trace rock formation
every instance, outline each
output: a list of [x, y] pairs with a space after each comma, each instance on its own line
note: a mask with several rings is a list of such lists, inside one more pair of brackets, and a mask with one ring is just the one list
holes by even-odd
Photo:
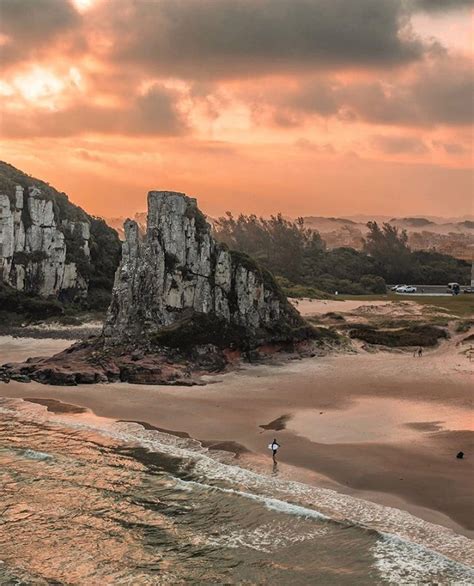
[[[118, 236], [102, 221], [90, 216], [69, 201], [66, 195], [58, 192], [46, 183], [27, 175], [4, 162], [0, 162], [0, 281], [20, 291], [48, 297], [53, 296], [62, 299], [86, 297], [94, 263], [105, 265], [91, 258], [91, 248], [95, 247], [99, 255], [110, 255], [113, 259], [104, 259], [106, 264], [112, 264], [109, 279], [111, 289], [111, 278], [118, 263], [119, 243]], [[102, 279], [105, 275], [102, 265], [97, 271]], [[105, 242], [107, 246], [98, 246], [98, 238]]]
[[[30, 359], [24, 363], [5, 365], [0, 371], [0, 378], [23, 381], [33, 379], [43, 383], [73, 385], [121, 380], [140, 384], [200, 384], [200, 374], [219, 371], [241, 357], [253, 359], [281, 349], [304, 351], [305, 341], [313, 336], [314, 331], [288, 302], [270, 273], [260, 267], [248, 256], [228, 250], [225, 246], [216, 242], [204, 217], [197, 207], [196, 200], [175, 192], [150, 192], [148, 198], [148, 217], [146, 233], [142, 235], [136, 222], [127, 221], [125, 227], [126, 239], [123, 245], [122, 261], [116, 273], [112, 298], [102, 336], [79, 343], [52, 357]], [[308, 345], [306, 352], [313, 352], [312, 346]]]
[[45, 297], [56, 296], [62, 291], [71, 290], [78, 294], [87, 294], [87, 280], [79, 273], [76, 263], [67, 261], [66, 234], [75, 237], [75, 242], [87, 260], [90, 255], [89, 249], [90, 225], [85, 221], [69, 221], [65, 219], [58, 226], [54, 213], [52, 200], [46, 200], [39, 189], [31, 185], [26, 192], [21, 185], [16, 185], [15, 197], [12, 201], [7, 194], [0, 193], [0, 279], [21, 291], [36, 293]]
[[288, 302], [269, 272], [259, 266], [246, 255], [231, 251], [214, 240], [209, 225], [197, 206], [196, 200], [181, 193], [161, 191], [153, 191], [148, 194], [148, 215], [146, 232], [142, 235], [137, 222], [129, 220], [125, 223], [125, 239], [122, 252], [122, 261], [117, 272], [104, 332], [108, 344], [125, 343], [151, 339], [158, 343], [179, 346], [189, 344], [210, 343], [220, 346], [255, 346], [261, 343], [294, 340], [307, 334], [307, 326], [298, 313]]

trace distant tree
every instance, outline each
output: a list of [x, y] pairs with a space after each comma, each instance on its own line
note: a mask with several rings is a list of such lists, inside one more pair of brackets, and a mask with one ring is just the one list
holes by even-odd
[[414, 279], [417, 283], [426, 284], [446, 284], [450, 282], [458, 282], [461, 284], [468, 284], [470, 280], [470, 274], [471, 262], [462, 259], [458, 259], [446, 254], [433, 251], [416, 251], [412, 253], [412, 261], [416, 271], [416, 276]]
[[275, 274], [284, 276], [294, 282], [300, 282], [303, 277], [306, 259], [324, 250], [324, 244], [318, 232], [305, 228], [303, 219], [299, 218], [294, 222], [287, 220], [280, 214], [267, 219], [253, 215], [246, 216], [242, 214], [235, 218], [229, 211], [225, 216], [218, 219], [214, 227], [218, 239], [227, 244], [230, 248], [244, 252], [250, 255]]
[[286, 290], [307, 291], [311, 289], [332, 293], [336, 291], [343, 294], [386, 293], [386, 282], [411, 282], [418, 284], [432, 284], [447, 283], [451, 281], [468, 282], [469, 266], [467, 262], [434, 252], [411, 252], [406, 233], [389, 224], [384, 224], [380, 227], [376, 222], [368, 222], [369, 233], [364, 243], [364, 251], [359, 251], [347, 246], [327, 250], [324, 242], [317, 232], [305, 226], [303, 219], [291, 221], [278, 214], [267, 219], [251, 215], [241, 215], [234, 217], [230, 212], [216, 221], [214, 228], [217, 239], [225, 243], [232, 249], [246, 253], [283, 280]]
[[375, 275], [363, 275], [360, 280], [360, 284], [365, 290], [375, 294], [385, 294], [387, 289], [385, 281], [382, 277]]
[[410, 249], [408, 245], [408, 236], [406, 230], [400, 230], [395, 226], [385, 222], [381, 228], [376, 221], [366, 223], [369, 230], [365, 240], [364, 251], [373, 258], [377, 265], [377, 273], [382, 275], [387, 281], [392, 282], [409, 281], [414, 274]]

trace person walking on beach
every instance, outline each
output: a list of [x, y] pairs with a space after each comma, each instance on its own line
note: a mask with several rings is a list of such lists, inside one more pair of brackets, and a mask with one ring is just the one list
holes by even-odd
[[280, 445], [277, 441], [275, 437], [269, 447], [272, 451], [272, 457], [274, 462], [276, 463], [276, 455]]
[[421, 347], [419, 347], [418, 353], [418, 357], [420, 357], [421, 358], [423, 354], [423, 348]]

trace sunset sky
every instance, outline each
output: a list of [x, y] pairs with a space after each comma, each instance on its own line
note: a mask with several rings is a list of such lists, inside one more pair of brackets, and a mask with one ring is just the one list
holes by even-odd
[[73, 0], [0, 0], [1, 119], [0, 158], [64, 191], [89, 212], [107, 216], [124, 216], [144, 209], [148, 189], [178, 190], [197, 197], [203, 210], [214, 216], [227, 210], [268, 214], [280, 211], [287, 215], [418, 214], [457, 216], [472, 214], [473, 0]]

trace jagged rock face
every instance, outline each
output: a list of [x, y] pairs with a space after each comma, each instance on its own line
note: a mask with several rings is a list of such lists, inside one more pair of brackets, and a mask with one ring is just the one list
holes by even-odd
[[87, 281], [80, 275], [75, 262], [67, 262], [67, 248], [64, 233], [76, 234], [75, 242], [87, 259], [90, 255], [89, 250], [90, 227], [87, 222], [63, 220], [59, 227], [55, 218], [53, 201], [44, 198], [39, 188], [32, 186], [26, 191], [18, 184], [14, 198], [0, 192], [0, 279], [19, 290], [38, 294], [46, 297], [55, 296], [65, 291], [74, 291], [76, 295], [85, 295], [87, 291]]
[[202, 213], [197, 208], [196, 200], [181, 193], [159, 191], [148, 193], [148, 216], [146, 233], [142, 234], [137, 223], [128, 219], [125, 225], [125, 239], [122, 252], [122, 261], [116, 274], [112, 299], [103, 333], [110, 343], [127, 340], [140, 341], [157, 332], [168, 330], [191, 315], [206, 316], [237, 327], [262, 341], [278, 338], [284, 330], [302, 327], [305, 323], [281, 292], [270, 274], [244, 255], [233, 252], [215, 241]]

